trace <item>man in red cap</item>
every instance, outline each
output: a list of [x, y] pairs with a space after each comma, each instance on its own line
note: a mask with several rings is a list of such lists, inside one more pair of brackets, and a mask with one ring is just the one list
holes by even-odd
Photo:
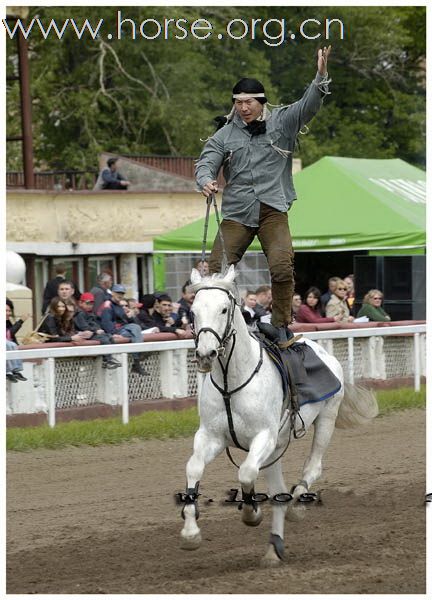
[[[89, 292], [81, 294], [78, 304], [78, 309], [73, 318], [76, 330], [79, 331], [90, 331], [94, 333], [90, 339], [98, 341], [102, 344], [111, 344], [113, 343], [110, 336], [102, 329], [98, 318], [94, 313], [93, 308], [95, 299], [93, 294]], [[121, 363], [115, 359], [110, 355], [104, 355], [102, 358], [102, 368], [113, 369], [120, 367]]]

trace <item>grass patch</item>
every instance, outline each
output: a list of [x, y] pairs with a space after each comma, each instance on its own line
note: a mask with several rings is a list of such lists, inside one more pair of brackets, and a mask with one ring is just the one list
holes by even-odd
[[[174, 411], [146, 412], [138, 416], [131, 418], [129, 424], [122, 425], [120, 418], [90, 420], [92, 421], [74, 421], [67, 423], [59, 423], [53, 429], [48, 426], [24, 428], [8, 428], [7, 433], [7, 450], [23, 451], [41, 448], [55, 449], [70, 446], [78, 446], [85, 445], [94, 446], [112, 444], [116, 444], [133, 439], [162, 439], [192, 436], [198, 428], [199, 420], [196, 408], [191, 408], [186, 410]], [[422, 386], [421, 391], [417, 392], [409, 388], [405, 388], [393, 390], [381, 390], [377, 392], [380, 414], [385, 415], [392, 411], [414, 408], [425, 408], [426, 402], [426, 388]]]
[[381, 390], [377, 391], [377, 397], [380, 414], [385, 415], [392, 411], [426, 407], [426, 386], [422, 385], [420, 390], [418, 393], [411, 388], [403, 388], [387, 390]]
[[104, 419], [99, 419], [88, 421], [73, 421], [66, 423], [59, 423], [53, 429], [48, 426], [23, 428], [8, 428], [7, 433], [7, 449], [19, 451], [41, 448], [47, 448], [54, 449], [69, 446], [78, 446], [85, 445], [94, 446], [110, 444], [116, 444], [133, 439], [162, 439], [192, 436], [198, 427], [199, 421], [196, 407], [179, 411], [151, 411], [132, 418], [127, 425], [123, 425], [120, 418]]

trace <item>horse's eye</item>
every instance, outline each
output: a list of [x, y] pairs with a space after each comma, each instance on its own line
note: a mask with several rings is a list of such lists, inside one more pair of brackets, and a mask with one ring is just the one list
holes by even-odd
[[227, 308], [225, 308], [222, 310], [222, 314], [226, 314], [227, 312]]

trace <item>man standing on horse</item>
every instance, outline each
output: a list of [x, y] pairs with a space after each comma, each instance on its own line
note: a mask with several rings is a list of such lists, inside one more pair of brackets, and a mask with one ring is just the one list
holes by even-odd
[[[237, 264], [257, 234], [268, 262], [271, 276], [273, 301], [272, 324], [279, 329], [280, 340], [284, 341], [292, 335], [286, 328], [292, 321], [291, 307], [294, 288], [292, 242], [288, 224], [287, 212], [296, 198], [292, 177], [292, 155], [299, 132], [313, 117], [321, 107], [323, 98], [328, 92], [327, 60], [331, 50], [330, 46], [318, 50], [318, 72], [301, 99], [293, 104], [276, 108], [270, 112], [262, 83], [255, 79], [243, 78], [234, 86], [232, 96], [233, 108], [226, 117], [218, 117], [219, 127], [215, 134], [208, 140], [196, 165], [196, 178], [198, 186], [206, 197], [218, 191], [217, 178], [219, 170], [222, 166], [226, 184], [223, 193], [221, 227], [227, 256], [228, 264]], [[222, 257], [221, 239], [217, 235], [209, 261], [210, 272], [220, 272]]]

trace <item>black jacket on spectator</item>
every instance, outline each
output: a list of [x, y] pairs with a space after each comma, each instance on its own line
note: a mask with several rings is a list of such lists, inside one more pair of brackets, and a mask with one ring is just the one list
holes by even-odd
[[180, 305], [178, 312], [178, 315], [180, 322], [183, 316], [187, 317], [188, 323], [191, 323], [191, 317], [190, 313], [191, 305], [183, 298], [181, 298], [178, 302]]
[[142, 308], [139, 311], [138, 318], [140, 325], [142, 329], [148, 329], [156, 326], [151, 315], [150, 315], [146, 309]]
[[181, 328], [182, 323], [181, 322], [181, 318], [177, 318], [176, 322], [172, 325], [166, 325], [164, 320], [161, 314], [154, 310], [152, 317], [152, 325], [159, 328], [160, 332], [169, 333], [175, 333], [176, 329]]
[[72, 341], [71, 335], [64, 332], [62, 329], [60, 324], [55, 318], [52, 314], [48, 314], [40, 326], [38, 330], [39, 331], [50, 335], [57, 336], [56, 339], [50, 340], [46, 341], [61, 342], [68, 342]]
[[73, 320], [77, 331], [91, 331], [95, 333], [102, 328], [101, 324], [98, 318], [92, 313], [88, 313], [82, 310], [78, 310], [74, 316]]
[[18, 344], [17, 340], [16, 339], [16, 334], [22, 326], [24, 321], [20, 319], [18, 319], [13, 325], [11, 321], [7, 320], [6, 321], [6, 329], [8, 333], [7, 338], [14, 342], [14, 343]]

